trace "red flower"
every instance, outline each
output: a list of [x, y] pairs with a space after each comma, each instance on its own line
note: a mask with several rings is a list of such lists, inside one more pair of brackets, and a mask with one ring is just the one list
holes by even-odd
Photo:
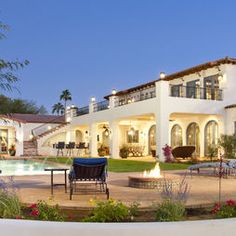
[[39, 211], [37, 210], [32, 210], [31, 214], [29, 215], [34, 216], [38, 216], [39, 215]]
[[213, 209], [212, 208], [212, 213], [215, 214], [219, 211], [221, 207], [219, 203], [216, 203]]
[[19, 215], [14, 218], [16, 219], [23, 219], [23, 217]]
[[235, 201], [231, 199], [230, 199], [226, 201], [226, 204], [229, 206], [235, 206]]
[[28, 208], [33, 209], [37, 208], [37, 204], [35, 203], [33, 204]]

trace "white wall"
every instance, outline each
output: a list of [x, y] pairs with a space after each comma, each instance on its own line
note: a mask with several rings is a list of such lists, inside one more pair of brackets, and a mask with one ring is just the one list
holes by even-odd
[[16, 235], [21, 236], [55, 236], [66, 236], [64, 235], [76, 236], [80, 235], [85, 236], [125, 236], [142, 236], [146, 235], [151, 236], [169, 236], [173, 235], [178, 236], [197, 236], [201, 235], [210, 236], [220, 236], [225, 235], [230, 236], [234, 236], [236, 231], [236, 221], [235, 217], [230, 219], [215, 220], [195, 221], [155, 223], [85, 223], [57, 222], [29, 221], [21, 220], [11, 220], [1, 219], [0, 221], [1, 235], [6, 236], [12, 236]]

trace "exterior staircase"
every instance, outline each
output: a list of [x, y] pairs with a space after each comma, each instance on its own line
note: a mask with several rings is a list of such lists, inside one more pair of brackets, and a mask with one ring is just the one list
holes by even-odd
[[66, 126], [67, 124], [68, 123], [64, 123], [62, 124], [61, 124], [46, 131], [42, 133], [37, 136], [36, 135], [36, 139], [38, 139], [53, 133], [58, 130]]
[[25, 156], [36, 156], [38, 155], [37, 142], [35, 141], [24, 141], [24, 145], [23, 154]]

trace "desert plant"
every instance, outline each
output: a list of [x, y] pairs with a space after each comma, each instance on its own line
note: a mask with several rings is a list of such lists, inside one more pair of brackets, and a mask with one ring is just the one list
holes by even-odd
[[38, 201], [37, 205], [36, 203], [31, 205], [28, 210], [29, 210], [29, 218], [31, 219], [47, 221], [64, 221], [64, 217], [61, 213], [58, 205], [54, 206], [52, 206], [48, 205], [45, 201]]
[[173, 162], [172, 155], [172, 151], [171, 153], [172, 150], [170, 146], [166, 144], [162, 149], [163, 151], [163, 153], [165, 157], [165, 162], [169, 163]]
[[185, 214], [185, 208], [183, 203], [179, 201], [177, 201], [165, 200], [157, 206], [156, 214], [155, 217], [157, 221], [165, 222], [172, 221], [178, 221], [182, 220]]
[[127, 158], [129, 155], [129, 150], [128, 146], [125, 146], [125, 145], [121, 147], [120, 152], [120, 157], [123, 158]]
[[108, 148], [102, 145], [98, 148], [98, 154], [99, 156], [103, 156], [107, 155], [108, 149]]
[[16, 148], [14, 144], [12, 144], [9, 149], [9, 152], [10, 156], [15, 156], [16, 152]]
[[14, 186], [14, 182], [12, 177], [11, 177], [6, 180], [1, 179], [0, 182], [0, 217], [3, 218], [16, 218], [22, 215], [21, 210], [21, 204], [19, 199], [16, 193], [16, 190]]
[[138, 205], [136, 203], [132, 205], [129, 207], [119, 201], [117, 201], [110, 199], [111, 200], [97, 202], [92, 214], [84, 219], [84, 222], [119, 222], [130, 221], [132, 218], [137, 212]]
[[236, 135], [221, 135], [221, 136], [218, 142], [219, 146], [224, 150], [224, 157], [227, 158], [235, 158], [236, 142]]
[[208, 156], [210, 157], [211, 161], [213, 161], [213, 157], [216, 157], [218, 153], [218, 147], [217, 149], [216, 145], [210, 145], [208, 148], [207, 153], [208, 151]]

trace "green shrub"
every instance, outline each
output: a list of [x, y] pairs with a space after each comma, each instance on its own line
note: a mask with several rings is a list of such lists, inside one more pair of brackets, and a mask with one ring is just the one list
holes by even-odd
[[15, 219], [16, 218], [21, 217], [22, 213], [21, 212], [21, 204], [17, 195], [14, 193], [2, 191], [0, 193], [0, 217], [3, 218], [11, 218]]
[[183, 204], [179, 201], [177, 201], [165, 200], [163, 203], [159, 204], [157, 209], [156, 211], [156, 215], [155, 217], [157, 221], [165, 222], [170, 221], [178, 221], [182, 220], [185, 214], [185, 208]]
[[230, 199], [225, 202], [225, 203], [220, 205], [217, 203], [212, 210], [212, 213], [218, 218], [227, 218], [236, 217], [236, 202], [234, 200]]
[[129, 155], [129, 150], [128, 146], [125, 145], [124, 144], [120, 150], [120, 153], [119, 154], [121, 158], [127, 158]]
[[29, 208], [29, 218], [32, 219], [46, 221], [64, 221], [64, 217], [61, 213], [58, 205], [54, 206], [52, 206], [48, 205], [45, 201], [38, 201], [38, 203], [36, 204], [32, 204]]
[[224, 157], [228, 159], [229, 158], [235, 158], [236, 142], [236, 135], [221, 135], [220, 139], [218, 141], [219, 146], [222, 148], [223, 148], [224, 152]]
[[87, 217], [82, 221], [87, 222], [119, 222], [130, 221], [135, 214], [137, 214], [138, 203], [135, 203], [129, 207], [119, 201], [117, 201], [110, 199], [111, 200], [97, 202], [95, 207], [91, 215], [92, 216]]

